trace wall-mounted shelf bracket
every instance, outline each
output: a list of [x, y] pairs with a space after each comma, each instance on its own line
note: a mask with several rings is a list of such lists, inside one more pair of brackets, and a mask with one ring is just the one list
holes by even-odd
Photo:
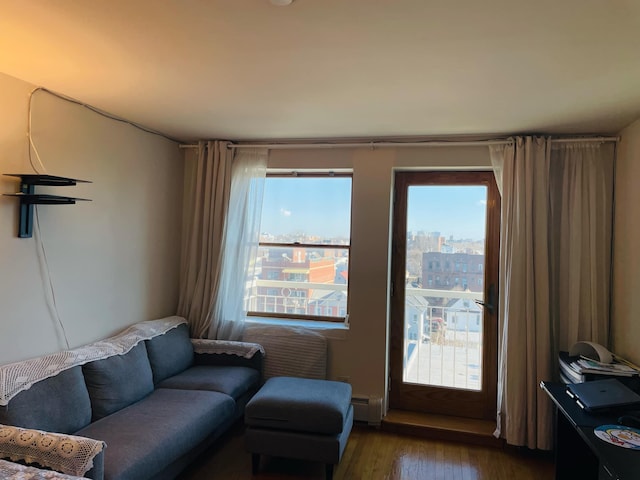
[[78, 201], [90, 201], [89, 199], [45, 194], [39, 194], [35, 193], [35, 186], [73, 186], [79, 183], [92, 183], [88, 181], [50, 175], [32, 174], [5, 174], [5, 176], [17, 177], [21, 179], [20, 188], [20, 192], [11, 194], [3, 194], [6, 196], [12, 196], [20, 199], [19, 232], [19, 238], [28, 238], [32, 237], [33, 229], [33, 220], [34, 212], [33, 205], [38, 204], [56, 205], [67, 204], [74, 204]]

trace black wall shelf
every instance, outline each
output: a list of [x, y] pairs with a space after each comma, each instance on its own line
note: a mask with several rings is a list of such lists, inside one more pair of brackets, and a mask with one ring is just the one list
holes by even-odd
[[20, 188], [20, 193], [4, 194], [6, 196], [12, 196], [20, 199], [19, 237], [24, 238], [28, 238], [32, 237], [33, 229], [33, 205], [38, 204], [55, 205], [70, 204], [74, 204], [78, 201], [91, 201], [88, 199], [47, 194], [39, 194], [35, 193], [35, 186], [74, 186], [78, 183], [92, 183], [89, 181], [42, 174], [5, 174], [5, 176], [17, 177], [21, 179]]

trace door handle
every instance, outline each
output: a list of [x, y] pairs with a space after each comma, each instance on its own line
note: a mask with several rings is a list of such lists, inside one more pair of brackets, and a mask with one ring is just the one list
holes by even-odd
[[496, 294], [495, 289], [495, 285], [491, 284], [489, 287], [488, 296], [488, 301], [486, 302], [479, 300], [475, 300], [475, 303], [479, 305], [488, 310], [490, 314], [494, 314], [495, 310], [495, 300]]

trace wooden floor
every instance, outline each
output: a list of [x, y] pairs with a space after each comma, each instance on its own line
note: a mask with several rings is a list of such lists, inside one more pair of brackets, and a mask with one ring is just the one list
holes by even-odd
[[[354, 426], [342, 460], [334, 475], [335, 480], [379, 479], [384, 480], [420, 480], [550, 480], [554, 478], [554, 466], [550, 456], [507, 448], [499, 448], [436, 440], [396, 434], [365, 426]], [[205, 480], [214, 479], [237, 480], [298, 479], [324, 479], [324, 466], [317, 463], [277, 458], [263, 458], [260, 473], [255, 476], [251, 475], [251, 455], [244, 450], [242, 426], [237, 426], [209, 451], [204, 453], [189, 469], [180, 476], [179, 480]]]

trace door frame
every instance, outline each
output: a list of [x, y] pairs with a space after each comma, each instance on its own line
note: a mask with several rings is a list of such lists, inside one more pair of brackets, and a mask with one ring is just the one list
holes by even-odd
[[[390, 307], [389, 408], [484, 419], [494, 419], [496, 414], [497, 392], [497, 363], [498, 327], [497, 323], [500, 222], [500, 197], [492, 171], [397, 171], [394, 176], [394, 196], [392, 230]], [[413, 185], [487, 185], [485, 256], [485, 279], [493, 279], [484, 283], [484, 298], [486, 303], [493, 303], [493, 308], [483, 308], [483, 348], [482, 391], [472, 391], [453, 388], [425, 386], [403, 382], [403, 363], [405, 308], [405, 291], [407, 200], [408, 186]], [[494, 299], [490, 299], [489, 291], [492, 287]]]

